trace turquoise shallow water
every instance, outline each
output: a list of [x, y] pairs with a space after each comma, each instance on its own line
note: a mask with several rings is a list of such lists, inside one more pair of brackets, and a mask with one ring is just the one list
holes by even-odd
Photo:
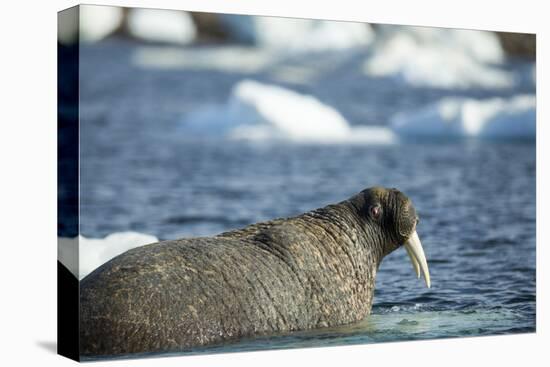
[[[123, 359], [127, 358], [169, 356], [194, 355], [220, 353], [297, 348], [322, 347], [404, 341], [457, 337], [465, 337], [530, 332], [532, 328], [514, 328], [521, 316], [515, 312], [504, 309], [499, 310], [427, 311], [420, 303], [409, 308], [395, 307], [385, 310], [379, 310], [361, 322], [346, 326], [279, 335], [272, 335], [246, 339], [229, 343], [186, 351], [165, 353], [147, 353], [136, 355], [116, 357]], [[89, 360], [100, 360], [103, 358], [89, 358]]]
[[291, 348], [317, 347], [360, 344], [441, 338], [447, 337], [492, 335], [509, 332], [509, 328], [517, 321], [518, 315], [509, 310], [491, 311], [421, 311], [422, 307], [418, 305], [410, 310], [404, 311], [395, 309], [383, 313], [371, 315], [363, 321], [349, 326], [304, 332], [299, 332], [288, 335], [263, 337], [215, 347], [201, 349], [183, 354], [196, 354], [216, 352], [228, 352]]

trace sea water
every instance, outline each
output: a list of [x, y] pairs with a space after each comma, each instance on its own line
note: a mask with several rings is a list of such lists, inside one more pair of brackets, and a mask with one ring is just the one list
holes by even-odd
[[[141, 47], [124, 41], [111, 41], [99, 46], [85, 46], [81, 52], [81, 234], [88, 238], [101, 238], [117, 232], [134, 231], [165, 239], [209, 235], [278, 217], [287, 217], [345, 199], [367, 187], [375, 185], [398, 188], [413, 200], [420, 217], [418, 229], [430, 267], [432, 286], [429, 290], [416, 276], [402, 248], [385, 258], [378, 272], [372, 314], [360, 323], [336, 328], [261, 337], [182, 353], [202, 353], [312, 346], [321, 346], [531, 332], [535, 332], [536, 300], [535, 242], [536, 210], [535, 189], [536, 165], [534, 140], [439, 139], [423, 140], [398, 139], [379, 144], [297, 142], [282, 139], [238, 140], [216, 135], [194, 136], [181, 123], [200, 106], [226, 103], [235, 84], [246, 78], [282, 85], [298, 92], [309, 94], [337, 109], [354, 128], [375, 125], [385, 129], [394, 115], [438, 102], [444, 96], [480, 98], [534, 93], [534, 86], [528, 82], [518, 84], [514, 90], [461, 89], [453, 90], [405, 86], [402, 81], [367, 77], [359, 73], [364, 55], [351, 54], [344, 58], [327, 55], [335, 61], [334, 70], [326, 68], [306, 85], [293, 85], [279, 81], [268, 71], [251, 72], [144, 68], [132, 60]], [[525, 64], [506, 64], [505, 69], [521, 73]]]

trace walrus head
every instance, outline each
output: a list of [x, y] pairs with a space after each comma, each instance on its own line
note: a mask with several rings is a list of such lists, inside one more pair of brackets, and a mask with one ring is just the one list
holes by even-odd
[[427, 287], [431, 287], [429, 270], [424, 251], [416, 230], [419, 219], [411, 200], [397, 189], [393, 188], [389, 189], [381, 187], [373, 187], [365, 190], [351, 198], [351, 202], [360, 213], [368, 229], [372, 232], [381, 233], [381, 244], [384, 255], [388, 254], [402, 246], [404, 247], [409, 257], [418, 278], [423, 274]]

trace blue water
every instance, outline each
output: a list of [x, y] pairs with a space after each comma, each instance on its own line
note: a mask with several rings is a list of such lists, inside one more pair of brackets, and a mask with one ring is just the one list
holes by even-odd
[[[413, 200], [421, 219], [418, 229], [430, 267], [433, 288], [429, 289], [417, 278], [404, 251], [398, 250], [385, 259], [378, 274], [372, 315], [361, 323], [345, 327], [265, 337], [182, 353], [197, 353], [348, 344], [531, 332], [535, 332], [536, 300], [535, 244], [536, 206], [535, 187], [536, 165], [535, 142], [488, 142], [484, 141], [408, 142], [378, 146], [338, 144], [334, 145], [299, 144], [284, 142], [248, 142], [211, 138], [195, 139], [182, 130], [179, 122], [184, 114], [204, 103], [225, 101], [232, 85], [245, 76], [235, 72], [146, 69], [136, 67], [131, 61], [136, 45], [125, 41], [110, 41], [98, 46], [84, 46], [81, 51], [81, 233], [87, 237], [103, 237], [110, 233], [131, 230], [155, 235], [162, 239], [213, 234], [271, 218], [289, 216], [342, 200], [369, 186], [380, 185], [399, 188]], [[397, 87], [394, 80], [374, 80], [342, 71], [359, 62], [361, 56], [353, 53], [341, 58], [334, 70], [306, 86], [293, 86], [294, 90], [310, 93], [340, 110], [352, 124], [386, 123], [394, 112], [434, 101], [452, 92], [441, 90]], [[451, 93], [466, 96], [511, 95], [510, 91], [467, 90]], [[534, 87], [521, 84], [515, 91], [532, 92]], [[269, 81], [268, 74], [260, 73], [254, 78]]]

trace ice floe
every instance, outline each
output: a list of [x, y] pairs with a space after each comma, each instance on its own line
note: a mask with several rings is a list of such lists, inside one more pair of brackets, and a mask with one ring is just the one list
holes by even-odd
[[141, 9], [137, 8], [130, 10], [128, 17], [128, 30], [131, 35], [139, 39], [150, 42], [156, 42], [180, 44], [187, 44], [192, 43], [195, 39], [197, 32], [194, 22], [188, 12], [173, 10], [149, 9]]
[[514, 74], [499, 68], [498, 65], [505, 61], [505, 56], [497, 37], [493, 32], [439, 28], [394, 26], [387, 25], [377, 28], [377, 36], [372, 48], [372, 54], [364, 63], [363, 68], [366, 74], [377, 77], [386, 76], [393, 76], [401, 78], [410, 85], [452, 89], [456, 88], [463, 89], [472, 87], [491, 88], [511, 88], [516, 82]]
[[534, 139], [536, 134], [536, 97], [532, 95], [521, 95], [510, 98], [493, 98], [482, 100], [452, 97], [444, 99], [436, 103], [412, 112], [398, 114], [391, 120], [391, 126], [395, 133], [403, 137], [418, 137], [439, 139], [444, 138], [468, 138], [472, 137], [494, 139]]
[[[155, 236], [136, 232], [117, 232], [109, 235], [104, 238], [88, 238], [81, 236], [77, 238], [58, 238], [58, 260], [74, 274], [78, 279], [82, 279], [91, 272], [106, 262], [118, 255], [130, 249], [159, 241]], [[78, 246], [78, 252], [76, 251]]]
[[87, 42], [96, 42], [106, 37], [119, 28], [123, 20], [123, 8], [112, 6], [80, 5], [80, 14], [79, 18], [80, 30], [80, 40]]
[[394, 139], [393, 133], [387, 128], [381, 126], [373, 127], [365, 126], [354, 128], [346, 120], [335, 108], [323, 103], [313, 96], [302, 94], [279, 86], [260, 83], [252, 80], [243, 80], [235, 85], [229, 99], [225, 104], [205, 106], [187, 115], [182, 124], [183, 128], [190, 134], [206, 136], [221, 136], [236, 139], [256, 140], [267, 139], [278, 139], [299, 142], [338, 143], [346, 142], [355, 143], [391, 143]]
[[340, 67], [348, 61], [351, 55], [340, 53], [332, 53], [323, 57], [313, 57], [309, 54], [293, 55], [270, 48], [252, 47], [243, 45], [228, 44], [219, 46], [205, 45], [194, 47], [181, 47], [161, 45], [141, 45], [132, 54], [132, 63], [140, 68], [153, 69], [203, 71], [211, 71], [228, 73], [251, 74], [264, 73], [274, 80], [285, 83], [294, 84], [310, 84], [320, 77]]
[[58, 32], [59, 39], [64, 43], [74, 42], [79, 34], [80, 40], [87, 43], [100, 41], [113, 33], [122, 27], [131, 36], [146, 42], [154, 42], [178, 44], [190, 44], [196, 39], [197, 30], [192, 18], [188, 12], [176, 10], [147, 9], [143, 8], [128, 9], [126, 17], [123, 8], [112, 6], [80, 5], [80, 14], [78, 18], [73, 15], [73, 19], [79, 19], [79, 28], [66, 22], [60, 22], [61, 26]]
[[259, 16], [229, 15], [221, 15], [220, 19], [234, 40], [262, 47], [279, 49], [285, 52], [313, 52], [333, 50], [339, 50], [356, 47], [363, 47], [371, 43], [374, 35], [370, 25], [362, 23], [303, 19]]
[[132, 56], [132, 60], [135, 65], [145, 68], [170, 69], [197, 70], [206, 70], [241, 73], [245, 74], [261, 72], [269, 67], [278, 60], [277, 56], [268, 51], [249, 47], [232, 45], [230, 46], [203, 47], [189, 48], [158, 46], [143, 46], [136, 49]]

